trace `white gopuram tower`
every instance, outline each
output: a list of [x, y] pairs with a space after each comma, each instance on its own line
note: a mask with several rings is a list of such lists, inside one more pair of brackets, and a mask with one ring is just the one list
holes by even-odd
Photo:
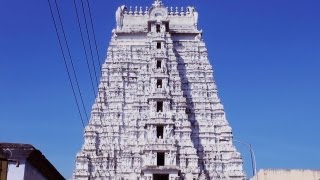
[[157, 180], [189, 180], [197, 179], [205, 180], [228, 179], [241, 180], [245, 179], [242, 159], [232, 142], [232, 131], [226, 119], [224, 109], [217, 94], [217, 90], [213, 77], [213, 71], [208, 59], [207, 49], [201, 36], [202, 32], [197, 28], [198, 14], [194, 7], [180, 8], [165, 8], [160, 0], [156, 0], [150, 9], [119, 7], [116, 13], [116, 19], [117, 25], [110, 42], [105, 63], [102, 68], [102, 76], [99, 87], [98, 95], [92, 108], [91, 119], [84, 132], [84, 145], [76, 157], [76, 166], [72, 179]]

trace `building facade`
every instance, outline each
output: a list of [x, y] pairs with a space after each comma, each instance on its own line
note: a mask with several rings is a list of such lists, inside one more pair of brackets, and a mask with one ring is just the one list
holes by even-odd
[[0, 180], [63, 180], [65, 179], [57, 170], [46, 158], [41, 152], [29, 144], [9, 143], [0, 143]]
[[76, 157], [76, 166], [72, 179], [135, 179], [162, 179], [245, 179], [241, 155], [235, 148], [232, 142], [232, 130], [226, 119], [224, 109], [217, 94], [217, 90], [213, 77], [213, 71], [208, 59], [208, 53], [202, 37], [202, 31], [198, 29], [198, 13], [194, 7], [178, 8], [166, 8], [161, 1], [156, 0], [150, 8], [120, 6], [116, 12], [116, 25], [107, 52], [106, 60], [102, 68], [102, 75], [97, 96], [91, 112], [91, 119], [84, 132], [84, 145]]
[[319, 180], [320, 178], [320, 170], [302, 169], [262, 169], [250, 180]]

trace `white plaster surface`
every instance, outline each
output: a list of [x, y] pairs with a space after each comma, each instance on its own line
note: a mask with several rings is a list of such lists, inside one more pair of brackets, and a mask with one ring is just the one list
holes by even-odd
[[19, 160], [19, 164], [18, 168], [17, 165], [15, 162], [9, 162], [8, 166], [8, 170], [7, 179], [10, 180], [46, 180], [46, 178], [44, 178], [42, 174], [29, 163], [23, 160]]
[[310, 170], [292, 169], [288, 170], [284, 169], [268, 169], [264, 170], [260, 170], [256, 176], [250, 179], [253, 180], [319, 180], [320, 178], [320, 170]]
[[19, 180], [24, 179], [25, 164], [23, 163], [20, 164], [19, 167], [16, 167], [16, 163], [13, 162], [9, 162], [8, 167], [7, 179], [14, 180]]

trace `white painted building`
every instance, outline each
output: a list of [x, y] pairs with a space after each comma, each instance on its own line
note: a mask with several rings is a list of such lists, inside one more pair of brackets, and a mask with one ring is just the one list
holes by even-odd
[[0, 143], [0, 180], [63, 180], [65, 179], [56, 169], [45, 157], [41, 152], [29, 144], [9, 143]]
[[320, 180], [320, 170], [302, 169], [262, 169], [250, 180]]
[[217, 90], [213, 77], [212, 67], [209, 62], [207, 49], [202, 37], [202, 31], [198, 29], [198, 13], [194, 7], [178, 8], [166, 8], [161, 1], [156, 0], [150, 8], [120, 6], [116, 12], [116, 24], [107, 52], [107, 56], [102, 68], [102, 76], [97, 97], [91, 111], [91, 119], [84, 132], [84, 145], [76, 157], [76, 166], [72, 179], [116, 179], [123, 180], [152, 179], [156, 180], [163, 179], [245, 179], [242, 159], [232, 142], [232, 131], [226, 119], [224, 109], [217, 94]]

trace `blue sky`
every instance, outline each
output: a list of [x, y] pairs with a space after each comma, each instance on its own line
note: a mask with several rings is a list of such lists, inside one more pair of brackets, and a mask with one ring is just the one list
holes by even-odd
[[[319, 169], [320, 135], [320, 41], [320, 0], [270, 0], [266, 1], [246, 0], [178, 0], [174, 1], [166, 0], [165, 4], [169, 6], [194, 5], [199, 12], [199, 21], [214, 69], [214, 77], [229, 121], [233, 129], [235, 139], [251, 143], [255, 151], [258, 168], [298, 168]], [[47, 2], [38, 0], [1, 0], [0, 6], [0, 142], [10, 142], [29, 143], [40, 149], [65, 177], [70, 177], [74, 166], [75, 155], [80, 149], [83, 142], [83, 129], [76, 108], [53, 26]], [[94, 99], [87, 72], [73, 5], [71, 0], [67, 1], [58, 0], [75, 64], [77, 70], [87, 109], [90, 109]], [[112, 29], [115, 25], [114, 12], [120, 4], [150, 6], [152, 0], [96, 0], [91, 2], [94, 23], [100, 56], [105, 57]], [[240, 144], [236, 144], [245, 159], [247, 173], [251, 174], [248, 150]]]

